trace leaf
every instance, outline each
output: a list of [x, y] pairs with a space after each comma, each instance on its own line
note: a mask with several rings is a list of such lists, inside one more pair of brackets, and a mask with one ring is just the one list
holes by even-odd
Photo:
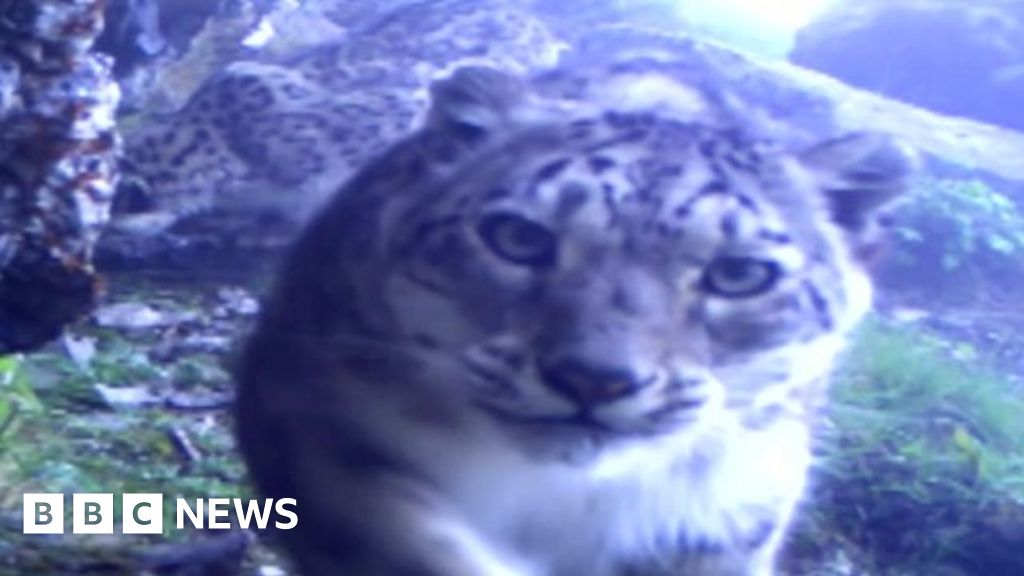
[[971, 467], [971, 472], [975, 480], [983, 479], [986, 475], [986, 468], [984, 464], [984, 445], [962, 425], [958, 424], [953, 433], [953, 444], [966, 458]]
[[962, 452], [969, 455], [976, 455], [979, 451], [978, 443], [974, 436], [962, 425], [958, 424], [955, 428], [952, 437], [954, 446]]

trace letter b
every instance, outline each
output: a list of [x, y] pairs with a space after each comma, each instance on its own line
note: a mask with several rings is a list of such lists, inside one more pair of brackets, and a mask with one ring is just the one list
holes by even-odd
[[74, 494], [72, 514], [73, 525], [72, 532], [76, 534], [113, 534], [114, 528], [113, 515], [114, 517], [113, 494]]
[[63, 501], [63, 494], [25, 493], [23, 497], [23, 534], [63, 534], [64, 530]]

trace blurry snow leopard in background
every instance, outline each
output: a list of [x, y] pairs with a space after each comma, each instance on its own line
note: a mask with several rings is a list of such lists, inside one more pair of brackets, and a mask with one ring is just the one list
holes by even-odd
[[[204, 81], [179, 110], [123, 121], [125, 136], [124, 184], [114, 205], [112, 225], [102, 251], [113, 259], [154, 263], [150, 252], [177, 238], [180, 245], [250, 248], [277, 248], [292, 240], [308, 218], [357, 168], [411, 130], [426, 111], [426, 89], [431, 80], [461, 65], [484, 64], [517, 73], [553, 66], [564, 47], [535, 16], [505, 0], [437, 0], [378, 10], [354, 5], [351, 14], [329, 15], [348, 25], [345, 29], [311, 10], [300, 13], [306, 17], [277, 30], [273, 43], [245, 57], [222, 64], [223, 68]], [[174, 76], [165, 81], [173, 86], [182, 82]]]

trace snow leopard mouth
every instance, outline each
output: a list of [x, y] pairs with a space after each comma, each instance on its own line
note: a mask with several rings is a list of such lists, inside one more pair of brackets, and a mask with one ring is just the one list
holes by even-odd
[[621, 436], [656, 436], [674, 432], [694, 421], [708, 399], [706, 395], [693, 390], [668, 400], [662, 405], [646, 413], [633, 416], [621, 422], [613, 422], [595, 413], [606, 405], [601, 404], [595, 405], [576, 404], [564, 413], [548, 414], [529, 413], [504, 406], [497, 399], [510, 396], [516, 387], [507, 379], [473, 365], [471, 369], [475, 381], [487, 384], [486, 393], [475, 400], [474, 404], [502, 425], [537, 431], [547, 430], [559, 433], [571, 433], [576, 432], [588, 435]]
[[604, 421], [584, 408], [571, 414], [563, 415], [535, 415], [516, 413], [483, 403], [478, 406], [502, 426], [529, 433], [549, 434], [553, 436], [586, 437], [596, 441], [609, 441], [616, 438], [621, 439], [631, 438], [638, 439], [658, 437], [674, 434], [696, 422], [698, 409], [675, 412], [670, 415], [663, 413], [658, 413], [623, 423], [611, 423]]

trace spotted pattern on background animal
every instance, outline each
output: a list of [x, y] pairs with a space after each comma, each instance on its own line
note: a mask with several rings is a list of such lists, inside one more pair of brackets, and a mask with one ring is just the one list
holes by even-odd
[[[455, 64], [483, 63], [518, 73], [554, 64], [561, 46], [538, 22], [501, 1], [418, 2], [352, 28], [342, 42], [326, 43], [270, 62], [238, 61], [205, 83], [179, 113], [138, 122], [139, 129], [127, 131], [125, 170], [130, 182], [115, 209], [115, 225], [149, 235], [193, 215], [213, 214], [220, 220], [248, 220], [256, 237], [265, 237], [268, 214], [294, 231], [360, 165], [410, 130], [426, 107], [426, 84]], [[237, 240], [238, 230], [228, 227], [223, 236]]]
[[261, 494], [297, 498], [300, 521], [282, 540], [304, 575], [508, 576], [768, 576], [807, 481], [814, 421], [824, 399], [827, 375], [847, 333], [870, 307], [871, 285], [862, 262], [874, 243], [876, 215], [905, 189], [914, 159], [906, 149], [880, 134], [851, 134], [795, 152], [753, 137], [699, 89], [636, 67], [620, 64], [533, 82], [485, 67], [463, 68], [433, 86], [431, 110], [419, 128], [359, 171], [312, 222], [291, 250], [238, 366], [238, 441]]

